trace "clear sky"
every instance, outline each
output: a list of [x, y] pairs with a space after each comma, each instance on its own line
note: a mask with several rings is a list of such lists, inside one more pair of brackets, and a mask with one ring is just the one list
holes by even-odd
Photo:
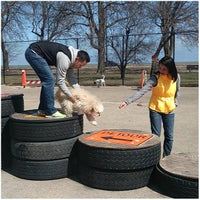
[[199, 61], [199, 50], [197, 46], [195, 47], [190, 47], [190, 49], [189, 49], [185, 46], [182, 45], [180, 40], [176, 39], [175, 54], [175, 60], [178, 62], [182, 62]]

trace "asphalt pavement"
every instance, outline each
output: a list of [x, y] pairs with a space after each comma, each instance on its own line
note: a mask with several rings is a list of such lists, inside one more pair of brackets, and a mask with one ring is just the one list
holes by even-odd
[[[63, 198], [65, 199], [106, 198], [112, 198], [116, 199], [125, 198], [131, 199], [142, 198], [146, 199], [153, 198], [170, 198], [148, 187], [144, 187], [137, 189], [125, 191], [110, 191], [91, 188], [84, 185], [75, 180], [68, 178], [44, 181], [35, 181], [22, 179], [14, 176], [2, 170], [1, 173], [1, 198], [5, 199], [16, 198], [47, 198], [49, 199], [54, 198], [59, 199]], [[146, 132], [150, 132], [150, 126], [148, 112], [148, 103], [151, 93], [151, 92], [148, 93], [134, 103], [122, 110], [118, 109], [119, 104], [128, 97], [137, 91], [137, 87], [128, 87], [124, 86], [114, 87], [107, 86], [98, 88], [94, 86], [86, 86], [88, 87], [83, 87], [100, 98], [104, 105], [105, 110], [101, 116], [97, 118], [98, 125], [93, 127], [84, 116], [84, 132], [98, 131], [105, 129], [127, 129], [140, 130]], [[176, 110], [175, 121], [175, 128], [173, 149], [172, 153], [190, 153], [194, 158], [198, 160], [199, 141], [198, 130], [198, 113], [199, 109], [198, 104], [198, 87], [182, 87], [181, 90], [180, 103]], [[11, 86], [1, 85], [1, 93], [5, 93], [24, 94], [25, 110], [36, 109], [38, 105], [39, 99], [40, 87], [28, 87], [24, 88], [21, 86]], [[163, 142], [163, 131], [161, 138]], [[56, 107], [60, 107], [59, 106], [56, 102]]]

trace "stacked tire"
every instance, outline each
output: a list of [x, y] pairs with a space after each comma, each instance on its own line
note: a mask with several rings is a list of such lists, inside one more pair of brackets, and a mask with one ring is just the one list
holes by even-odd
[[155, 168], [151, 178], [150, 181], [150, 187], [163, 194], [173, 198], [198, 198], [198, 191], [199, 187], [198, 182], [198, 159], [195, 159], [193, 154], [187, 153], [177, 153], [166, 157], [166, 158], [160, 161]]
[[54, 119], [50, 119], [39, 117], [34, 116], [35, 110], [29, 110], [22, 113], [14, 113], [10, 118], [11, 151], [12, 157], [12, 164], [11, 168], [12, 174], [18, 177], [31, 180], [48, 180], [55, 179], [64, 178], [68, 177], [71, 168], [73, 168], [73, 153], [76, 142], [78, 138], [83, 132], [83, 115], [77, 115], [75, 112], [73, 117], [68, 118]]
[[[156, 165], [160, 160], [161, 146], [160, 140], [157, 136], [153, 135], [151, 139], [150, 139], [140, 146], [132, 147], [125, 145], [114, 144], [104, 143], [96, 141], [90, 141], [83, 139], [89, 135], [85, 134], [79, 138], [77, 146], [78, 146], [78, 165], [77, 174], [80, 182], [90, 187], [107, 190], [129, 190], [138, 188], [146, 186], [148, 183], [153, 170]], [[133, 132], [135, 131], [125, 130], [125, 131]]]
[[24, 103], [23, 94], [12, 94], [4, 93], [2, 94], [1, 95], [1, 138], [1, 161], [2, 165], [1, 166], [3, 170], [8, 171], [9, 171], [11, 164], [11, 155], [10, 144], [9, 125], [9, 119], [10, 115], [16, 112], [23, 112], [24, 110]]

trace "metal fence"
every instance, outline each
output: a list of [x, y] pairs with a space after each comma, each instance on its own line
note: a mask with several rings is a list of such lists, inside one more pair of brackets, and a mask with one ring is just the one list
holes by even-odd
[[[27, 47], [33, 42], [38, 41], [36, 40], [32, 40], [28, 41], [13, 41], [5, 42], [9, 57], [9, 66], [23, 66], [30, 65], [26, 62], [24, 54]], [[55, 40], [55, 42], [57, 42], [70, 46], [84, 50], [88, 52], [91, 58], [91, 64], [97, 64], [98, 62], [98, 50], [92, 47], [88, 38], [82, 38], [78, 37], [80, 38], [66, 38]], [[106, 36], [105, 43], [105, 62], [108, 61], [115, 61], [116, 63], [120, 63], [113, 49], [109, 45], [111, 40], [115, 39], [118, 50], [120, 54], [123, 54], [125, 50], [126, 40], [124, 39], [128, 36], [126, 35], [117, 35], [113, 36]], [[154, 53], [155, 51], [155, 47], [159, 44], [157, 44], [159, 40], [160, 35], [156, 33], [154, 34], [149, 34], [145, 39], [143, 42], [154, 41], [154, 44], [151, 50], [149, 47], [145, 52], [145, 55], [142, 61], [145, 62], [149, 61], [151, 57]], [[135, 37], [144, 37], [142, 36], [146, 34], [132, 34], [134, 35], [129, 35], [129, 41], [131, 41], [130, 45], [131, 45], [134, 50], [134, 45], [138, 45], [136, 43], [137, 38]], [[132, 59], [132, 63], [133, 63], [137, 60], [136, 57], [140, 55], [141, 56], [143, 52], [139, 51], [139, 53], [136, 51], [134, 55], [134, 59]]]

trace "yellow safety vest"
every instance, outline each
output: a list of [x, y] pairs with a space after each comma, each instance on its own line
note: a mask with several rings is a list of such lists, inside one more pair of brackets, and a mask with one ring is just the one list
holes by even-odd
[[160, 74], [157, 80], [157, 84], [156, 86], [152, 88], [152, 95], [150, 99], [149, 106], [149, 108], [158, 112], [162, 113], [167, 114], [171, 112], [176, 108], [175, 101], [175, 95], [177, 87], [177, 84], [169, 76]]

